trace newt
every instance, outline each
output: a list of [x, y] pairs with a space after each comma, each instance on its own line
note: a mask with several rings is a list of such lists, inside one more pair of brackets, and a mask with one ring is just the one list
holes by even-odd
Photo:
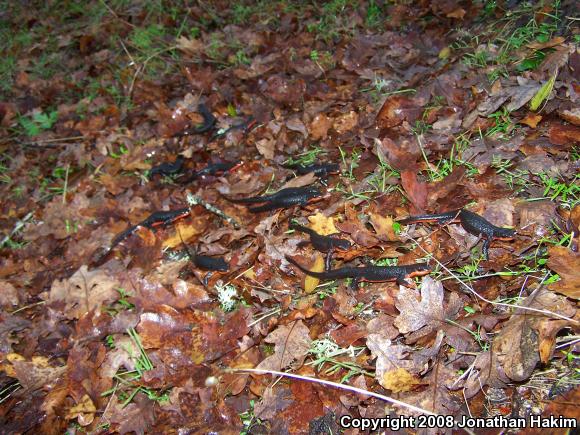
[[210, 138], [210, 142], [222, 136], [224, 136], [228, 133], [235, 130], [242, 129], [244, 130], [244, 133], [246, 133], [256, 125], [257, 121], [250, 115], [243, 121], [237, 124], [233, 125], [228, 128], [217, 132]]
[[101, 265], [116, 247], [118, 245], [141, 228], [145, 227], [153, 231], [160, 226], [167, 226], [178, 220], [187, 216], [191, 213], [189, 208], [182, 208], [180, 209], [165, 211], [157, 211], [150, 214], [147, 218], [140, 222], [127, 228], [127, 229], [116, 235], [112, 240], [109, 248], [104, 251], [99, 253], [92, 262], [92, 265], [97, 266]]
[[177, 137], [181, 137], [193, 134], [201, 134], [206, 132], [212, 129], [217, 121], [215, 117], [209, 109], [202, 102], [198, 106], [197, 111], [202, 115], [203, 119], [203, 123], [195, 127], [189, 128], [175, 135]]
[[185, 217], [190, 214], [190, 210], [188, 207], [179, 209], [167, 211], [157, 211], [150, 214], [147, 218], [135, 225], [131, 226], [113, 238], [109, 250], [110, 252], [119, 244], [128, 237], [136, 232], [140, 228], [144, 227], [153, 230], [157, 227], [162, 226], [166, 227], [177, 220]]
[[197, 268], [209, 271], [214, 271], [227, 272], [229, 269], [229, 265], [223, 258], [217, 257], [206, 256], [197, 254], [197, 249], [192, 253], [182, 237], [181, 232], [178, 231], [179, 236], [191, 261]]
[[401, 285], [409, 285], [408, 279], [418, 276], [427, 275], [431, 269], [426, 263], [418, 264], [395, 266], [372, 266], [350, 267], [345, 267], [322, 272], [318, 272], [310, 271], [288, 256], [285, 256], [286, 260], [308, 275], [319, 279], [330, 280], [353, 278], [353, 288], [357, 287], [359, 282], [363, 281], [370, 282], [378, 282], [395, 281]]
[[243, 161], [237, 160], [239, 161], [227, 162], [221, 162], [208, 164], [207, 166], [197, 171], [195, 171], [185, 180], [182, 182], [185, 184], [189, 183], [198, 178], [202, 178], [208, 176], [221, 176], [227, 173], [232, 172], [238, 168], [243, 165]]
[[294, 170], [300, 175], [304, 175], [313, 172], [317, 177], [325, 179], [331, 174], [337, 174], [339, 171], [339, 165], [335, 163], [320, 163], [316, 164], [304, 165], [297, 164], [283, 165], [283, 167]]
[[322, 195], [318, 188], [311, 186], [302, 187], [286, 188], [272, 194], [239, 199], [225, 198], [230, 201], [236, 203], [250, 204], [255, 203], [265, 203], [262, 205], [248, 208], [250, 212], [257, 213], [266, 211], [270, 211], [282, 208], [286, 208], [297, 205], [303, 205], [315, 201]]
[[166, 176], [175, 174], [181, 171], [183, 167], [184, 159], [180, 154], [174, 162], [169, 163], [165, 162], [153, 167], [149, 172], [149, 179], [152, 179], [156, 175]]
[[330, 265], [332, 254], [335, 249], [342, 250], [342, 251], [347, 250], [351, 247], [351, 243], [347, 240], [333, 235], [321, 235], [312, 229], [295, 223], [291, 223], [288, 228], [305, 233], [309, 235], [311, 244], [313, 245], [316, 250], [327, 254], [325, 261], [326, 271], [330, 270]]
[[495, 226], [480, 215], [464, 209], [460, 209], [438, 214], [411, 216], [398, 222], [406, 224], [421, 222], [436, 222], [440, 225], [444, 225], [450, 223], [460, 223], [466, 231], [475, 236], [483, 238], [482, 252], [486, 261], [489, 257], [489, 248], [492, 240], [509, 240], [513, 239], [516, 233], [514, 229], [504, 228]]

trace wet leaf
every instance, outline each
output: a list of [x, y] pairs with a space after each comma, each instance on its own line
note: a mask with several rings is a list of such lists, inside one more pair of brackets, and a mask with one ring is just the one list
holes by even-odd
[[577, 300], [580, 299], [580, 254], [564, 247], [560, 246], [553, 246], [548, 249], [549, 256], [548, 263], [548, 267], [560, 275], [560, 280], [549, 285], [550, 290], [560, 293]]
[[425, 334], [435, 330], [443, 328], [446, 324], [448, 319], [453, 321], [461, 306], [461, 302], [458, 296], [452, 292], [448, 303], [444, 305], [444, 290], [441, 282], [433, 280], [430, 276], [425, 276], [420, 288], [420, 300], [418, 291], [402, 286], [400, 286], [395, 305], [400, 312], [394, 323], [401, 333], [415, 332], [422, 328]]
[[309, 222], [310, 220], [311, 225], [310, 227], [319, 234], [324, 235], [336, 234], [338, 231], [335, 226], [334, 222], [334, 218], [332, 216], [328, 217], [323, 214], [319, 212], [314, 215], [308, 217]]
[[[320, 279], [312, 276], [306, 275], [304, 279], [304, 289], [307, 294], [314, 292], [320, 281]], [[315, 260], [313, 264], [309, 269], [310, 271], [317, 272], [324, 272], [325, 263], [324, 259], [320, 254], [316, 253], [315, 256]]]
[[299, 366], [303, 363], [312, 341], [309, 335], [309, 330], [300, 319], [287, 325], [280, 326], [266, 337], [264, 341], [275, 344], [274, 354], [264, 359], [257, 367], [258, 369], [271, 370], [282, 370], [292, 364]]
[[416, 377], [403, 368], [399, 368], [397, 369], [388, 371], [384, 373], [382, 379], [380, 383], [383, 387], [395, 393], [405, 392], [413, 390], [420, 382], [418, 381]]

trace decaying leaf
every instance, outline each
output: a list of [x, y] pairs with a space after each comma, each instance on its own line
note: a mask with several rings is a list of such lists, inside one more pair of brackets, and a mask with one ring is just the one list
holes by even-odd
[[309, 335], [309, 329], [300, 319], [287, 325], [280, 326], [265, 338], [266, 342], [275, 344], [274, 354], [264, 359], [257, 367], [258, 369], [273, 370], [283, 370], [291, 364], [301, 365], [310, 347], [312, 341]]
[[[550, 317], [532, 312], [521, 310], [516, 312], [504, 325], [493, 341], [492, 351], [507, 376], [514, 381], [522, 381], [528, 379], [540, 359], [540, 337], [539, 333], [544, 323], [552, 321]], [[573, 317], [577, 310], [568, 302], [566, 298], [544, 289], [540, 290], [530, 296], [523, 302], [524, 306], [538, 309], [551, 311], [567, 317]], [[549, 336], [554, 337], [558, 331], [570, 323], [558, 323], [558, 328], [544, 329], [543, 339], [547, 340]], [[542, 349], [543, 354], [550, 353], [552, 349]]]
[[380, 384], [385, 388], [392, 391], [394, 393], [406, 392], [412, 390], [420, 383], [416, 377], [403, 368], [399, 368], [397, 369], [388, 371], [384, 373]]
[[76, 419], [80, 426], [88, 426], [94, 420], [95, 414], [97, 410], [93, 402], [89, 396], [85, 394], [78, 403], [69, 409], [66, 415], [66, 419]]
[[44, 299], [49, 303], [60, 302], [65, 302], [64, 314], [69, 318], [78, 318], [92, 310], [99, 309], [102, 305], [112, 302], [117, 298], [119, 294], [117, 290], [120, 286], [118, 281], [114, 277], [110, 276], [103, 270], [98, 269], [89, 271], [85, 264], [68, 279], [54, 281], [50, 290], [48, 293], [43, 294]]
[[[389, 388], [385, 382], [385, 374], [399, 369], [412, 370], [414, 366], [413, 362], [407, 358], [412, 349], [410, 347], [402, 345], [394, 345], [390, 339], [385, 338], [378, 334], [369, 334], [367, 338], [367, 345], [373, 356], [377, 358], [375, 372], [375, 376], [379, 383], [385, 388]], [[387, 381], [393, 380], [387, 376]]]
[[549, 257], [547, 266], [554, 271], [560, 276], [560, 280], [549, 285], [548, 288], [552, 290], [577, 300], [580, 299], [580, 253], [571, 250], [561, 246], [552, 246], [548, 248]]
[[440, 329], [445, 325], [447, 320], [453, 320], [461, 307], [461, 301], [456, 293], [452, 293], [448, 303], [444, 306], [444, 292], [442, 283], [427, 276], [423, 280], [420, 289], [420, 300], [418, 290], [400, 286], [395, 305], [400, 312], [394, 323], [401, 333], [415, 332], [423, 328], [425, 329], [421, 332], [426, 335], [434, 330]]

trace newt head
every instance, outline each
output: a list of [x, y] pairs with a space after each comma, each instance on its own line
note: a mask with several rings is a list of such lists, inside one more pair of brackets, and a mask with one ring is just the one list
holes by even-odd
[[513, 229], [507, 228], [502, 228], [500, 227], [496, 230], [494, 230], [494, 239], [503, 240], [511, 240], [515, 237], [516, 233], [517, 232]]

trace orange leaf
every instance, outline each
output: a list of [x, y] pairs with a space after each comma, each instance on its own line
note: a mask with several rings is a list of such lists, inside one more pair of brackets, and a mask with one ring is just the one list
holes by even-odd
[[520, 121], [520, 123], [525, 124], [531, 127], [532, 128], [536, 128], [537, 124], [541, 121], [542, 117], [541, 115], [530, 113], [525, 118]]

